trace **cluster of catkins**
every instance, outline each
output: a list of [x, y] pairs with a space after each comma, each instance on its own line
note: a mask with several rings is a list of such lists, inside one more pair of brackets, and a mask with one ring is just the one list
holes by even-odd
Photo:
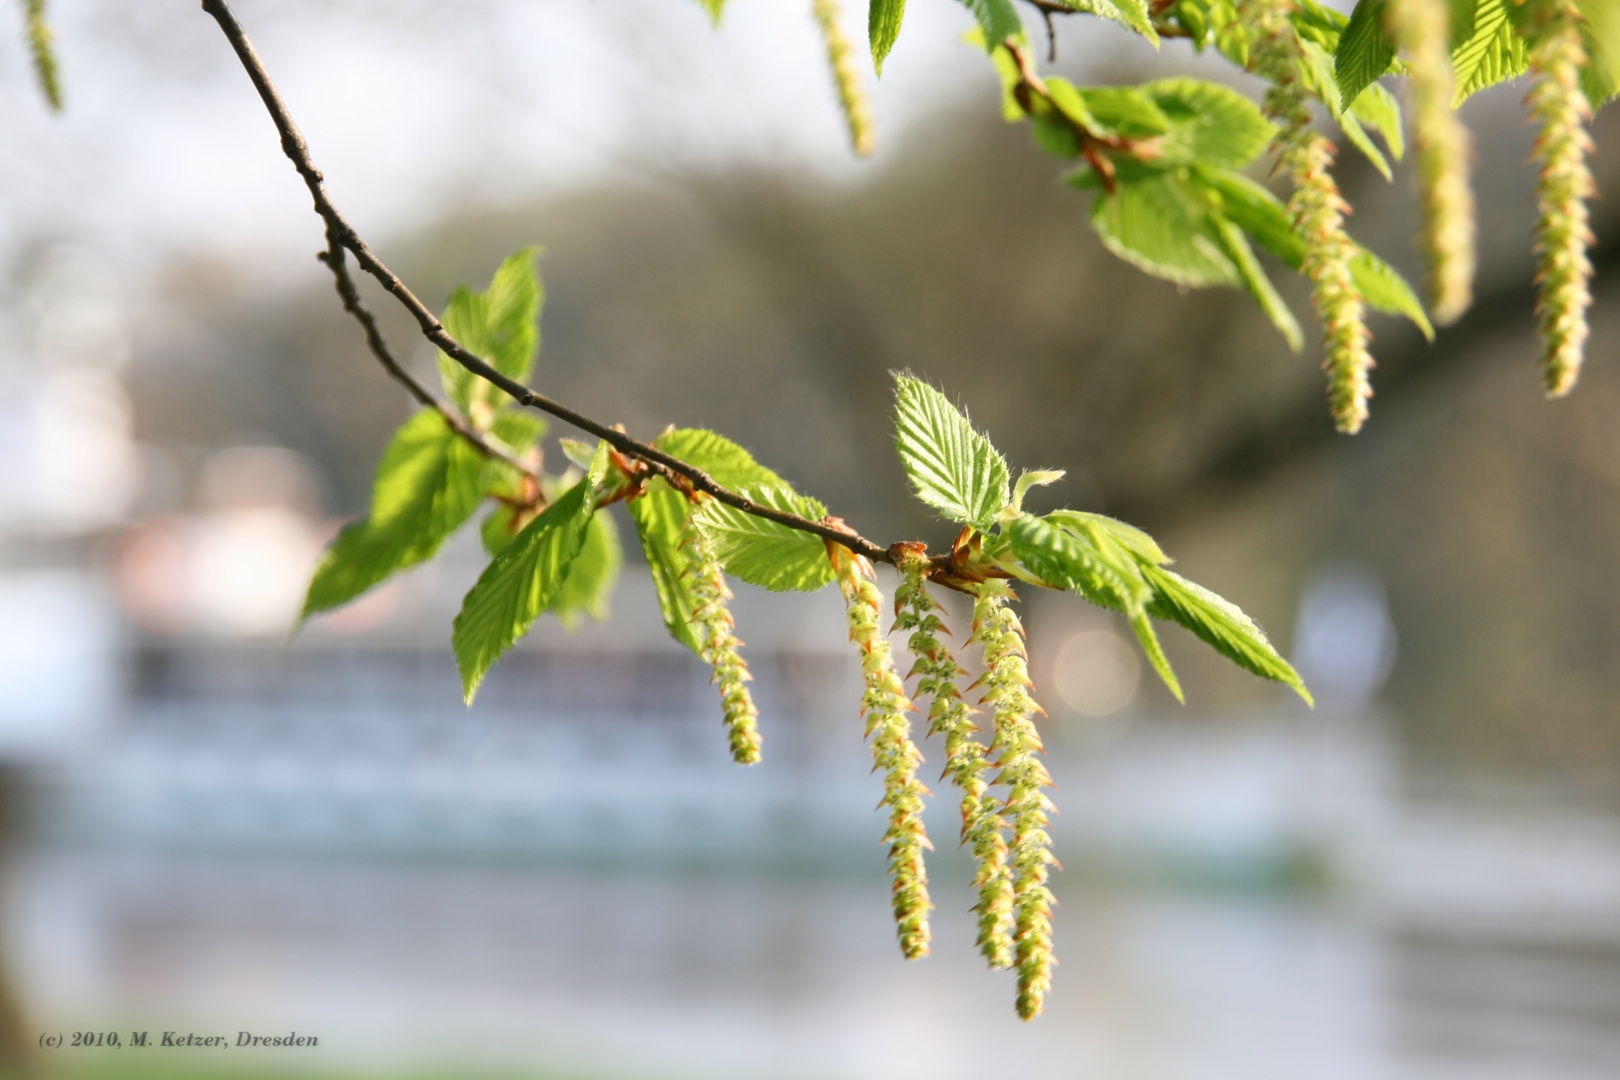
[[[1007, 603], [1012, 593], [1003, 581], [978, 584], [970, 642], [981, 648], [986, 671], [973, 686], [985, 690], [979, 704], [991, 710], [991, 742], [988, 748], [975, 737], [979, 730], [958, 678], [963, 672], [940, 638], [947, 632], [927, 583], [928, 561], [919, 548], [905, 549], [896, 561], [903, 580], [896, 594], [895, 630], [904, 633], [915, 664], [904, 679], [899, 676], [880, 622], [884, 600], [865, 561], [832, 544], [829, 548], [845, 600], [850, 634], [861, 655], [865, 692], [862, 703], [875, 766], [885, 773], [885, 804], [890, 808], [889, 869], [893, 884], [894, 912], [903, 953], [910, 959], [927, 954], [929, 901], [923, 850], [931, 847], [922, 825], [922, 797], [928, 793], [915, 775], [922, 758], [910, 736], [908, 713], [918, 708], [905, 694], [905, 681], [915, 677], [918, 699], [926, 699], [929, 732], [945, 738], [945, 774], [961, 792], [961, 840], [975, 858], [979, 949], [991, 966], [1018, 968], [1018, 1013], [1027, 1021], [1042, 1012], [1052, 970], [1050, 866], [1055, 865], [1046, 828], [1052, 804], [1043, 791], [1052, 780], [1037, 756], [1044, 751], [1031, 717], [1040, 710], [1031, 696], [1022, 627]], [[1004, 799], [991, 793], [992, 784], [1005, 789]]]
[[[1532, 155], [1538, 166], [1537, 279], [1544, 383], [1549, 396], [1561, 396], [1574, 387], [1584, 356], [1592, 268], [1586, 252], [1591, 241], [1586, 200], [1596, 193], [1588, 164], [1590, 106], [1580, 83], [1586, 62], [1581, 29], [1582, 15], [1573, 0], [1515, 0], [1528, 5], [1529, 67], [1534, 81], [1526, 103], [1539, 128]], [[1357, 250], [1342, 226], [1348, 209], [1331, 177], [1332, 145], [1311, 127], [1311, 114], [1299, 76], [1301, 45], [1288, 16], [1294, 0], [1239, 0], [1239, 15], [1254, 33], [1249, 67], [1272, 83], [1263, 106], [1282, 129], [1277, 138], [1279, 165], [1294, 184], [1287, 210], [1307, 249], [1301, 268], [1313, 286], [1313, 299], [1322, 325], [1331, 412], [1339, 429], [1352, 434], [1366, 421], [1372, 359], [1368, 351], [1363, 300], [1351, 277], [1350, 262]], [[1450, 60], [1451, 6], [1444, 0], [1388, 0], [1384, 24], [1405, 58], [1424, 225], [1422, 239], [1428, 264], [1428, 295], [1436, 323], [1454, 323], [1471, 304], [1475, 262], [1475, 207], [1470, 178], [1468, 134], [1454, 111], [1455, 82]]]

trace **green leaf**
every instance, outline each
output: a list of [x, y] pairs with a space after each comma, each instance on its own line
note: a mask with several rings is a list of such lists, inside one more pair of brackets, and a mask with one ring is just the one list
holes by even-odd
[[1057, 512], [1042, 519], [1025, 513], [1009, 523], [1008, 530], [1012, 553], [1024, 568], [1052, 587], [1076, 591], [1098, 606], [1132, 615], [1139, 614], [1153, 595], [1132, 554], [1110, 531], [1081, 516]]
[[1014, 486], [1013, 495], [1008, 510], [1021, 514], [1024, 497], [1032, 486], [1043, 486], [1055, 483], [1066, 475], [1066, 470], [1024, 470], [1018, 478]]
[[709, 14], [712, 22], [715, 26], [719, 25], [726, 0], [697, 0], [698, 4]]
[[[1089, 128], [1099, 135], [1138, 139], [1164, 135], [1172, 129], [1170, 120], [1152, 99], [1139, 88], [1126, 86], [1075, 87], [1091, 118]], [[1049, 87], [1055, 79], [1048, 81]]]
[[1582, 85], [1595, 112], [1620, 91], [1620, 6], [1609, 0], [1587, 0], [1579, 5], [1583, 18], [1581, 30], [1589, 62], [1582, 72]]
[[452, 430], [438, 411], [425, 409], [415, 414], [399, 429], [385, 451], [375, 477], [369, 516], [347, 525], [329, 545], [318, 564], [306, 596], [301, 619], [344, 605], [398, 570], [420, 563], [435, 554], [446, 538], [471, 516], [483, 499], [484, 458]]
[[1313, 41], [1301, 40], [1301, 59], [1298, 68], [1303, 85], [1327, 106], [1331, 115], [1349, 140], [1379, 171], [1387, 181], [1392, 179], [1392, 172], [1387, 161], [1353, 113], [1344, 108], [1338, 88], [1332, 55], [1322, 46]]
[[1144, 0], [1058, 0], [1065, 6], [1073, 10], [1089, 13], [1115, 22], [1135, 31], [1148, 39], [1157, 47], [1160, 41]]
[[898, 38], [902, 23], [906, 0], [870, 0], [869, 13], [869, 41], [875, 72], [880, 76], [883, 63]]
[[1303, 349], [1303, 333], [1294, 315], [1280, 296], [1256, 257], [1243, 230], [1222, 215], [1215, 219], [1223, 249], [1238, 270], [1244, 286], [1276, 328], [1284, 337], [1293, 352], [1298, 353]]
[[1384, 14], [1387, 0], [1359, 0], [1339, 38], [1334, 54], [1336, 80], [1342, 101], [1355, 104], [1361, 92], [1390, 70], [1396, 56], [1397, 46], [1384, 27]]
[[1392, 156], [1397, 160], [1403, 159], [1405, 148], [1400, 107], [1394, 96], [1383, 85], [1371, 84], [1356, 99], [1350, 110], [1362, 125], [1372, 128], [1383, 138]]
[[594, 512], [595, 500], [608, 468], [608, 453], [605, 441], [599, 447], [590, 472], [525, 528], [490, 563], [466, 597], [453, 625], [452, 644], [458, 661], [466, 702], [470, 704], [488, 671], [559, 596], [572, 565], [581, 550]]
[[1130, 616], [1129, 621], [1145, 654], [1162, 680], [1179, 702], [1185, 703], [1183, 691], [1146, 612], [1139, 612]]
[[1258, 107], [1241, 93], [1219, 84], [1191, 78], [1173, 78], [1146, 83], [1138, 89], [1155, 105], [1169, 125], [1157, 160], [1167, 163], [1190, 163], [1196, 161], [1215, 166], [1242, 169], [1264, 153], [1277, 132], [1276, 126], [1266, 119]]
[[[815, 591], [830, 583], [835, 576], [822, 538], [749, 514], [711, 498], [698, 512], [697, 524], [714, 545], [714, 552], [729, 575], [773, 591]], [[825, 506], [813, 499], [797, 495], [790, 487], [774, 486], [745, 487], [738, 492], [757, 504], [817, 521], [827, 514]]]
[[1011, 0], [960, 0], [974, 15], [987, 50], [1000, 45], [1006, 38], [1018, 35], [1022, 30], [1022, 23]]
[[1184, 170], [1170, 171], [1125, 167], [1123, 161], [1116, 177], [1114, 193], [1098, 192], [1091, 208], [1091, 223], [1105, 244], [1114, 254], [1151, 274], [1187, 286], [1242, 285], [1242, 275], [1226, 253], [1218, 225], [1211, 217], [1211, 206], [1200, 185]]
[[1527, 52], [1523, 41], [1514, 30], [1506, 4], [1512, 0], [1477, 0], [1468, 37], [1458, 38], [1451, 55], [1456, 83], [1453, 107], [1459, 106], [1469, 97], [1480, 90], [1523, 74], [1528, 65]]
[[1154, 617], [1178, 623], [1239, 666], [1264, 678], [1291, 686], [1309, 704], [1313, 704], [1311, 695], [1294, 669], [1275, 651], [1258, 625], [1230, 602], [1172, 572], [1156, 566], [1144, 565], [1141, 569], [1156, 593], [1147, 610]]
[[[538, 322], [544, 294], [533, 264], [539, 249], [529, 246], [503, 260], [488, 288], [479, 294], [460, 287], [451, 296], [442, 319], [447, 331], [462, 345], [506, 376], [521, 382], [528, 380], [539, 341]], [[501, 403], [507, 396], [441, 352], [437, 357], [443, 384], [448, 395], [476, 421], [480, 417], [474, 403]]]
[[1417, 325], [1428, 340], [1434, 340], [1434, 329], [1416, 293], [1404, 278], [1380, 258], [1363, 248], [1351, 260], [1350, 269], [1353, 282], [1369, 306], [1385, 313], [1405, 316]]
[[965, 414], [952, 405], [940, 391], [907, 374], [893, 373], [896, 383], [896, 438], [898, 452], [915, 494], [949, 519], [987, 532], [997, 515], [1009, 500], [1009, 470], [1004, 460], [985, 436], [974, 430]]
[[[1283, 203], [1262, 185], [1235, 172], [1210, 173], [1207, 180], [1220, 192], [1224, 213], [1267, 249], [1297, 272], [1302, 264], [1306, 246], [1293, 230]], [[1353, 280], [1368, 304], [1378, 310], [1410, 318], [1428, 338], [1433, 339], [1433, 328], [1414, 290], [1398, 273], [1375, 255], [1363, 248], [1352, 258], [1350, 267]]]
[[627, 504], [646, 558], [667, 630], [674, 639], [702, 657], [702, 648], [690, 622], [694, 604], [688, 585], [691, 560], [681, 544], [684, 520], [690, 511], [689, 499], [656, 476], [647, 483], [643, 493]]
[[550, 607], [550, 611], [559, 618], [570, 632], [576, 629], [583, 615], [597, 622], [605, 621], [609, 612], [609, 599], [618, 577], [623, 559], [617, 526], [611, 514], [605, 511], [597, 511], [591, 516], [580, 550], [568, 568], [563, 585]]
[[[643, 494], [628, 502], [628, 509], [637, 530], [659, 600], [665, 624], [672, 637], [701, 656], [703, 652], [690, 623], [692, 604], [688, 584], [691, 560], [681, 544], [683, 525], [692, 505], [687, 497], [656, 476], [648, 482]], [[733, 490], [757, 486], [786, 486], [786, 482], [772, 471], [758, 464], [744, 448], [716, 433], [701, 429], [674, 429], [654, 440], [656, 447], [707, 472], [718, 484]]]
[[1069, 524], [1079, 529], [1096, 528], [1104, 530], [1138, 559], [1160, 565], [1171, 561], [1151, 536], [1141, 529], [1109, 516], [1088, 512], [1068, 510], [1058, 510], [1047, 516], [1054, 521]]

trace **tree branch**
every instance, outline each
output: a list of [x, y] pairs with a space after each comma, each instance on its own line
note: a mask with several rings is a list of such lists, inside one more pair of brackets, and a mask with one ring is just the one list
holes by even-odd
[[329, 227], [328, 232], [329, 249], [316, 257], [331, 269], [336, 289], [345, 308], [362, 326], [371, 352], [388, 373], [405, 387], [412, 397], [422, 405], [438, 412], [455, 433], [468, 442], [486, 457], [502, 461], [526, 476], [539, 480], [538, 471], [512, 454], [491, 444], [457, 411], [437, 398], [405, 369], [392, 354], [372, 312], [364, 305], [348, 269], [344, 249]]
[[[680, 476], [692, 488], [746, 513], [835, 542], [871, 560], [893, 563], [891, 552], [847, 530], [753, 503], [751, 499], [723, 487], [700, 469], [546, 397], [502, 373], [456, 341], [420, 299], [373, 253], [336, 207], [325, 190], [323, 174], [313, 165], [308, 146], [264, 65], [225, 0], [202, 0], [202, 9], [216, 20], [252, 81], [280, 135], [282, 147], [310, 191], [316, 211], [325, 222], [332, 250], [352, 252], [359, 267], [378, 281], [416, 320], [424, 336], [467, 370], [503, 390], [521, 405], [545, 412], [603, 440], [623, 454], [644, 461], [661, 474]], [[339, 275], [342, 262], [334, 266], [329, 251], [322, 259]], [[391, 374], [401, 378], [404, 369], [384, 361]], [[370, 341], [373, 327], [362, 317]]]

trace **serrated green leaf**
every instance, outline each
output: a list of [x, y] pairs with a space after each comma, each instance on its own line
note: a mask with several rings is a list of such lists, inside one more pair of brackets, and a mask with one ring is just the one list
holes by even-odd
[[1260, 628], [1234, 604], [1162, 567], [1144, 565], [1142, 571], [1156, 592], [1148, 607], [1148, 613], [1157, 618], [1178, 623], [1239, 666], [1264, 678], [1290, 686], [1309, 704], [1313, 704], [1312, 697], [1297, 673], [1273, 648]]
[[1145, 611], [1129, 616], [1130, 624], [1145, 654], [1161, 679], [1179, 702], [1185, 704], [1185, 699], [1177, 678], [1154, 629]]
[[1101, 135], [1135, 139], [1149, 138], [1166, 134], [1171, 130], [1171, 121], [1148, 94], [1136, 87], [1123, 86], [1075, 87], [1091, 118], [1090, 129]]
[[490, 432], [515, 454], [521, 456], [533, 448], [548, 430], [548, 424], [544, 418], [529, 410], [518, 408], [506, 408], [497, 413], [490, 427]]
[[1515, 33], [1505, 0], [1476, 0], [1469, 35], [1453, 46], [1452, 61], [1456, 83], [1453, 107], [1459, 106], [1469, 97], [1480, 90], [1523, 74], [1529, 63], [1524, 41]]
[[[648, 563], [666, 627], [674, 639], [701, 656], [703, 651], [690, 624], [692, 604], [688, 584], [691, 561], [681, 544], [683, 525], [692, 505], [687, 497], [656, 477], [647, 483], [644, 493], [627, 503]], [[785, 480], [757, 463], [747, 451], [727, 438], [703, 429], [677, 429], [661, 435], [654, 443], [660, 449], [707, 472], [721, 486], [734, 490], [755, 486], [786, 486]]]
[[1138, 567], [1138, 561], [1109, 531], [1084, 518], [1058, 512], [1041, 519], [1025, 513], [1009, 523], [1007, 530], [1011, 551], [1024, 568], [1052, 587], [1075, 591], [1099, 606], [1131, 615], [1139, 614], [1153, 593]]
[[609, 601], [620, 571], [623, 559], [617, 526], [611, 514], [600, 509], [591, 516], [580, 550], [570, 565], [562, 587], [550, 606], [550, 612], [558, 617], [571, 633], [576, 629], [582, 617], [588, 616], [595, 622], [605, 621], [609, 613]]
[[1242, 285], [1241, 273], [1226, 253], [1217, 223], [1212, 220], [1208, 198], [1186, 170], [1171, 171], [1129, 167], [1123, 161], [1115, 179], [1114, 193], [1098, 192], [1091, 208], [1091, 223], [1105, 244], [1114, 254], [1151, 274], [1187, 286]]
[[1382, 137], [1391, 155], [1397, 160], [1403, 159], [1405, 146], [1400, 108], [1394, 96], [1383, 86], [1375, 83], [1365, 88], [1357, 98], [1351, 108], [1351, 112], [1361, 124], [1372, 129]]
[[881, 76], [883, 62], [897, 40], [902, 24], [906, 0], [870, 0], [869, 11], [869, 41], [875, 72]]
[[1384, 313], [1404, 316], [1414, 322], [1429, 341], [1434, 339], [1434, 329], [1415, 291], [1401, 275], [1377, 256], [1363, 248], [1351, 260], [1350, 269], [1353, 282], [1368, 305]]
[[1305, 88], [1324, 103], [1346, 137], [1378, 170], [1386, 180], [1392, 180], [1392, 171], [1387, 161], [1353, 113], [1344, 108], [1335, 75], [1333, 58], [1328, 49], [1314, 41], [1301, 40], [1301, 59], [1297, 69]]
[[[503, 260], [486, 290], [477, 294], [463, 287], [453, 292], [441, 320], [453, 338], [502, 373], [520, 382], [528, 380], [539, 341], [538, 323], [544, 296], [534, 264], [539, 248], [527, 247]], [[507, 400], [506, 395], [441, 352], [437, 359], [446, 393], [476, 422], [481, 411], [474, 403], [499, 404]]]
[[681, 544], [683, 524], [691, 506], [685, 495], [672, 488], [661, 478], [656, 477], [648, 481], [643, 493], [627, 504], [646, 558], [667, 630], [674, 639], [702, 657], [702, 647], [691, 625], [693, 602], [688, 585], [691, 561]]
[[[1249, 178], [1231, 172], [1211, 173], [1206, 178], [1221, 195], [1223, 212], [1264, 247], [1296, 271], [1302, 266], [1305, 244], [1293, 230], [1283, 203], [1267, 189]], [[1364, 247], [1352, 258], [1350, 267], [1353, 281], [1369, 305], [1382, 312], [1408, 317], [1432, 341], [1433, 327], [1416, 293], [1399, 273]]]
[[[815, 591], [832, 582], [835, 576], [822, 538], [764, 519], [711, 499], [698, 512], [697, 524], [713, 544], [715, 554], [729, 575], [773, 591]], [[821, 503], [780, 486], [745, 487], [738, 492], [757, 504], [817, 521], [828, 513]]]
[[1243, 230], [1223, 216], [1216, 216], [1215, 221], [1224, 251], [1237, 268], [1244, 286], [1276, 328], [1284, 337], [1293, 352], [1298, 353], [1303, 349], [1303, 333], [1294, 315], [1280, 296], [1256, 257]]
[[1359, 0], [1339, 38], [1334, 54], [1334, 64], [1336, 79], [1342, 101], [1354, 104], [1365, 89], [1390, 70], [1397, 52], [1397, 46], [1384, 27], [1384, 16], [1387, 0]]
[[940, 391], [909, 375], [893, 372], [896, 383], [896, 447], [915, 494], [950, 520], [986, 531], [1009, 500], [1009, 469], [987, 438], [974, 429], [965, 414], [950, 403]]
[[1054, 521], [1071, 525], [1077, 528], [1095, 527], [1107, 532], [1140, 561], [1144, 560], [1159, 565], [1166, 564], [1171, 561], [1151, 536], [1143, 530], [1115, 518], [1096, 513], [1068, 510], [1057, 510], [1047, 516]]
[[1157, 47], [1160, 41], [1144, 0], [1058, 0], [1065, 6], [1073, 10], [1092, 14], [1110, 20], [1135, 31], [1145, 37]]
[[1143, 84], [1139, 89], [1158, 109], [1169, 125], [1156, 160], [1169, 164], [1199, 162], [1218, 167], [1243, 168], [1260, 156], [1275, 137], [1278, 128], [1264, 117], [1258, 106], [1239, 92], [1219, 84], [1191, 78], [1171, 78]]
[[415, 414], [398, 430], [385, 451], [374, 480], [369, 516], [347, 525], [328, 546], [317, 565], [305, 599], [301, 619], [342, 606], [396, 572], [432, 557], [450, 534], [471, 516], [482, 500], [485, 459], [453, 431], [437, 411], [425, 409]]
[[601, 443], [590, 472], [519, 533], [492, 561], [466, 596], [453, 625], [452, 645], [458, 661], [466, 702], [470, 704], [488, 671], [557, 598], [584, 543], [597, 495], [608, 468], [607, 445]]
[[1011, 0], [961, 0], [962, 4], [972, 12], [987, 49], [997, 46], [1009, 37], [1018, 35], [1022, 30], [1022, 23]]

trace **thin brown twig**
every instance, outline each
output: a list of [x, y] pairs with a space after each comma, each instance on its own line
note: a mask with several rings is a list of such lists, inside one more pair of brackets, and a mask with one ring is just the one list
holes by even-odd
[[202, 9], [217, 21], [255, 87], [281, 137], [282, 148], [308, 187], [317, 213], [325, 220], [330, 238], [353, 254], [357, 263], [414, 316], [424, 336], [464, 368], [500, 388], [520, 404], [545, 412], [601, 439], [624, 454], [646, 462], [663, 475], [675, 474], [684, 479], [691, 487], [741, 511], [840, 544], [874, 561], [893, 562], [888, 550], [857, 535], [793, 514], [758, 505], [744, 496], [723, 487], [702, 470], [548, 398], [499, 371], [455, 340], [427, 307], [370, 249], [331, 201], [321, 172], [315, 167], [306, 142], [268, 72], [225, 0], [201, 0]]
[[506, 451], [491, 444], [457, 411], [436, 397], [401, 365], [393, 355], [372, 312], [366, 307], [348, 270], [344, 248], [329, 228], [328, 233], [329, 248], [316, 257], [332, 271], [335, 286], [345, 310], [361, 324], [370, 350], [389, 375], [406, 387], [410, 395], [422, 405], [438, 412], [453, 431], [485, 456], [502, 461], [524, 475], [538, 480], [539, 474], [535, 468]]

